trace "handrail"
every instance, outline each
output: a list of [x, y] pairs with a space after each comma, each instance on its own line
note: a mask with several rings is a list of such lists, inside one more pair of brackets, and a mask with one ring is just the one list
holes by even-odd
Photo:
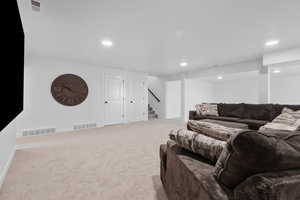
[[152, 90], [148, 88], [149, 93], [158, 101], [156, 102], [160, 102], [160, 99], [151, 91]]

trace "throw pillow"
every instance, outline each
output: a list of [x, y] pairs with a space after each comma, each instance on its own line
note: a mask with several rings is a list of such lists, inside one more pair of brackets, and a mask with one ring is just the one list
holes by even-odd
[[234, 128], [228, 127], [215, 123], [205, 121], [201, 120], [189, 120], [188, 123], [187, 123], [190, 130], [197, 132], [219, 140], [226, 141], [230, 138], [231, 135], [241, 132], [245, 131], [245, 129], [238, 128]]
[[268, 129], [281, 130], [295, 131], [300, 129], [300, 110], [296, 111], [292, 111], [294, 110], [288, 108], [284, 108], [282, 111], [282, 113], [278, 116], [270, 123], [268, 123], [264, 126], [260, 128], [260, 132], [261, 131]]
[[212, 104], [202, 103], [204, 104], [199, 104], [195, 105], [196, 111], [198, 115], [206, 115], [215, 116], [219, 116], [218, 112], [218, 108], [217, 104]]
[[300, 167], [300, 133], [295, 133], [278, 131], [266, 132], [264, 133], [252, 131], [246, 131], [232, 136], [226, 145], [215, 166], [215, 175], [218, 181], [228, 187], [233, 189], [247, 178], [255, 174], [267, 172], [274, 172], [282, 170], [299, 169]]
[[198, 154], [214, 163], [216, 163], [216, 162], [220, 155], [226, 143], [226, 142], [218, 140], [215, 139], [195, 132], [183, 129], [179, 129], [177, 130], [172, 130], [169, 135], [171, 140], [175, 141], [177, 145], [178, 145], [183, 148]]

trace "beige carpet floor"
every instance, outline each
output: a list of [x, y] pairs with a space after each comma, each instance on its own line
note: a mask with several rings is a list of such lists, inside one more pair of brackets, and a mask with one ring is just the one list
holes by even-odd
[[166, 142], [168, 138], [168, 133], [170, 129], [178, 127], [183, 127], [183, 123], [175, 120], [153, 120], [155, 121], [140, 122], [66, 133], [46, 136], [29, 137], [18, 139], [18, 149], [10, 169], [0, 192], [0, 200], [167, 200], [159, 178], [159, 145]]

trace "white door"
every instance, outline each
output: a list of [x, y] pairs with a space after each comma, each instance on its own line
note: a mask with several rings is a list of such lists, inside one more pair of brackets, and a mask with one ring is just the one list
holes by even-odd
[[122, 123], [124, 118], [124, 81], [122, 77], [123, 76], [107, 74], [105, 76], [105, 93], [104, 97], [105, 117], [105, 125], [115, 124]]
[[175, 81], [167, 81], [166, 84], [166, 117], [167, 119], [172, 118], [180, 118], [181, 114], [181, 81], [179, 80]]
[[144, 78], [143, 80], [143, 76], [131, 76], [128, 80], [127, 85], [127, 89], [128, 95], [126, 99], [127, 103], [127, 120], [133, 122], [133, 121], [137, 121], [146, 120], [147, 118], [147, 98], [146, 94], [147, 94], [146, 82]]

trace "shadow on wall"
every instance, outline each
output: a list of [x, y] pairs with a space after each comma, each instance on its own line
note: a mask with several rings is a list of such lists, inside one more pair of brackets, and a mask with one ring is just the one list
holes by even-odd
[[156, 199], [159, 200], [168, 200], [168, 198], [167, 197], [164, 189], [159, 176], [157, 174], [156, 176], [152, 176], [153, 185], [156, 192]]

